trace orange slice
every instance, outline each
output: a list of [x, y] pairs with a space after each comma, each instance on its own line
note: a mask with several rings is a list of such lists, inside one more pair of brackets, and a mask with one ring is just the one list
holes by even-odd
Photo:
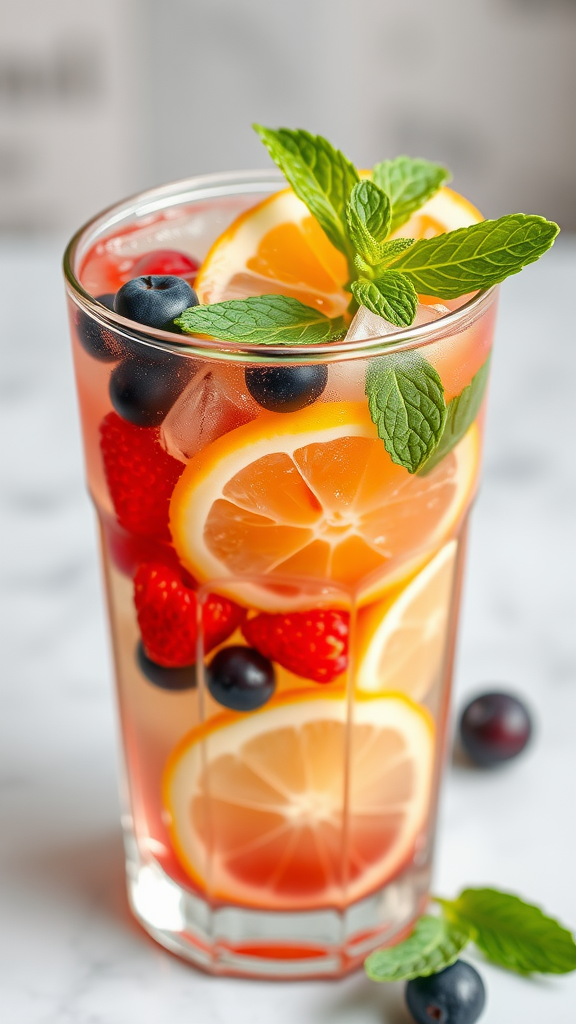
[[[343, 314], [350, 300], [350, 294], [342, 289], [349, 276], [345, 257], [332, 244], [306, 207], [289, 188], [274, 194], [241, 215], [214, 243], [205, 260], [195, 283], [200, 303], [204, 304], [249, 296], [273, 293], [289, 295], [332, 316]], [[425, 238], [475, 223], [482, 219], [481, 214], [464, 198], [450, 189], [442, 188], [393, 236]]]
[[175, 548], [184, 566], [200, 581], [223, 580], [219, 587], [238, 601], [271, 611], [296, 606], [253, 577], [268, 577], [273, 581], [307, 578], [343, 586], [364, 600], [373, 599], [385, 578], [386, 585], [417, 567], [453, 532], [472, 498], [479, 461], [479, 435], [476, 427], [426, 476], [413, 475], [391, 461], [363, 402], [325, 402], [291, 414], [264, 413], [213, 442], [190, 460], [175, 488], [170, 505], [170, 525]]
[[[400, 695], [387, 695], [358, 701], [347, 740], [346, 701], [342, 694], [298, 696], [285, 698], [249, 715], [227, 713], [188, 734], [169, 757], [162, 790], [175, 852], [186, 873], [214, 898], [273, 910], [346, 905], [387, 883], [410, 860], [426, 825], [434, 757], [434, 726], [428, 713]], [[348, 758], [348, 787], [343, 773]], [[345, 828], [343, 809], [349, 807]]]
[[393, 602], [382, 601], [360, 611], [357, 622], [356, 685], [360, 691], [375, 693], [393, 690], [403, 693], [418, 701], [424, 699], [440, 675], [446, 648], [447, 630], [454, 584], [457, 549], [457, 541], [451, 540], [413, 580]]

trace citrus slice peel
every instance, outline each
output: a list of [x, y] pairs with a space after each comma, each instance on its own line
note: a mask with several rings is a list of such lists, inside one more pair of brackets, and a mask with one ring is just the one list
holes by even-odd
[[[346, 904], [385, 884], [408, 862], [425, 829], [434, 759], [434, 727], [430, 714], [402, 695], [388, 694], [359, 699], [354, 705], [350, 736], [348, 786], [345, 785], [347, 701], [340, 690], [318, 697], [317, 692], [286, 694], [251, 715], [220, 715], [188, 734], [171, 754], [164, 776], [163, 799], [169, 815], [171, 835], [177, 857], [191, 878], [214, 898], [269, 909], [292, 909]], [[348, 824], [343, 828], [344, 806], [348, 807]]]

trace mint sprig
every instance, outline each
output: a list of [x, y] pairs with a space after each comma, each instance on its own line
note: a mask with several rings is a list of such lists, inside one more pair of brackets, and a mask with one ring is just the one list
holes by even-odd
[[491, 962], [514, 972], [526, 975], [535, 972], [549, 974], [563, 974], [576, 970], [576, 943], [572, 934], [558, 922], [545, 914], [540, 908], [525, 902], [515, 895], [490, 888], [467, 888], [454, 900], [431, 897], [441, 908], [442, 917], [438, 918], [427, 915], [420, 918], [410, 936], [395, 946], [372, 953], [365, 962], [366, 973], [374, 981], [400, 981], [439, 972], [455, 961], [469, 941], [473, 941]]
[[469, 942], [469, 933], [467, 929], [460, 931], [445, 919], [429, 915], [423, 915], [417, 922], [414, 930], [408, 938], [395, 946], [376, 951], [369, 955], [364, 964], [366, 973], [370, 979], [379, 982], [390, 982], [428, 976], [442, 970], [457, 960], [461, 952]]
[[[559, 226], [538, 216], [515, 214], [448, 232], [431, 239], [389, 238], [392, 234], [450, 178], [448, 170], [440, 165], [404, 156], [375, 165], [372, 179], [361, 179], [355, 166], [324, 138], [301, 130], [253, 126], [295, 192], [319, 223], [334, 246], [346, 256], [350, 278], [344, 288], [351, 293], [349, 314], [361, 304], [397, 327], [411, 326], [417, 313], [418, 293], [453, 298], [497, 284], [537, 259], [553, 244]], [[392, 459], [411, 473], [430, 471], [462, 437], [478, 413], [486, 384], [488, 364], [447, 408], [439, 375], [420, 355], [401, 354], [372, 364], [367, 372], [366, 387], [371, 415]], [[318, 310], [283, 295], [267, 295], [189, 308], [175, 322], [183, 331], [243, 343], [289, 345], [328, 342], [341, 339], [346, 331], [345, 317], [328, 318]]]
[[356, 252], [367, 265], [373, 267], [382, 263], [385, 253], [386, 239], [390, 231], [391, 205], [388, 196], [370, 180], [365, 179], [359, 182], [353, 187], [346, 209], [346, 216], [349, 236]]
[[426, 461], [440, 440], [446, 416], [446, 406], [442, 382], [437, 372], [418, 352], [410, 352], [391, 355], [371, 361], [366, 374], [366, 391], [371, 417], [392, 461], [415, 473]]
[[186, 333], [207, 335], [226, 341], [255, 344], [292, 345], [298, 344], [305, 345], [332, 341], [342, 338], [347, 330], [342, 316], [331, 319], [318, 310], [288, 296], [270, 294], [238, 300], [230, 300], [208, 305], [198, 305], [188, 308], [173, 322]]
[[275, 162], [281, 169], [296, 195], [302, 200], [319, 223], [334, 246], [347, 257], [352, 273], [354, 250], [347, 233], [345, 211], [353, 187], [359, 180], [358, 172], [353, 164], [324, 138], [302, 130], [281, 129], [275, 130], [255, 124], [254, 128]]
[[512, 214], [493, 220], [488, 220], [427, 239], [419, 240], [393, 262], [393, 268], [407, 277], [419, 293], [450, 299], [478, 290], [494, 286], [538, 259], [551, 246], [559, 231], [558, 226], [538, 216]]
[[[350, 280], [347, 286], [355, 297], [354, 281], [371, 282], [375, 286], [364, 291], [372, 297], [379, 289], [383, 270], [389, 268], [403, 275], [419, 293], [446, 298], [454, 298], [495, 285], [537, 259], [552, 245], [559, 229], [557, 225], [537, 216], [512, 214], [495, 221], [486, 221], [424, 240], [389, 239], [389, 235], [396, 230], [451, 178], [448, 170], [440, 165], [403, 156], [376, 164], [372, 181], [360, 180], [356, 168], [323, 137], [282, 128], [275, 131], [255, 124], [255, 129], [297, 194], [316, 218], [332, 242], [348, 259]], [[398, 309], [394, 323], [399, 326], [410, 326], [414, 319], [416, 306], [406, 305]], [[375, 312], [379, 302], [374, 301], [371, 307]]]
[[399, 156], [392, 160], [383, 161], [375, 166], [373, 172], [373, 180], [389, 197], [392, 209], [391, 232], [396, 231], [400, 226], [444, 185], [451, 180], [451, 173], [440, 165], [421, 159], [413, 159], [407, 156]]
[[490, 961], [517, 973], [528, 974], [533, 972], [563, 974], [576, 969], [576, 945], [570, 932], [536, 906], [526, 903], [517, 896], [490, 888], [464, 890], [455, 900], [437, 899], [445, 918], [455, 929], [468, 931], [472, 940]]
[[371, 311], [398, 327], [405, 325], [408, 319], [413, 320], [417, 309], [418, 297], [414, 287], [408, 279], [393, 270], [383, 270], [378, 277], [371, 279], [362, 277], [351, 284], [352, 293], [359, 306], [363, 305]]

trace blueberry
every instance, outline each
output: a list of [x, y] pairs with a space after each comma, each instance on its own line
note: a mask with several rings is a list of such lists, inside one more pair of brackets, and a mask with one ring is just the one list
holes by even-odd
[[279, 366], [258, 367], [254, 366], [247, 367], [245, 371], [246, 386], [254, 399], [262, 406], [271, 411], [286, 413], [301, 409], [313, 403], [323, 392], [327, 384], [328, 369], [326, 365], [302, 365], [293, 367]]
[[145, 355], [132, 356], [127, 358], [114, 369], [110, 377], [109, 392], [112, 406], [121, 417], [134, 425], [146, 427], [159, 426], [197, 368], [197, 363], [188, 358], [157, 350]]
[[134, 278], [122, 286], [116, 294], [114, 301], [114, 308], [117, 313], [127, 318], [150, 327], [171, 329], [173, 320], [187, 308], [197, 304], [198, 300], [195, 292], [183, 278], [169, 275], [148, 275]]
[[224, 706], [237, 711], [250, 711], [262, 706], [271, 698], [276, 684], [275, 671], [271, 661], [252, 648], [238, 645], [233, 645], [222, 649], [216, 654], [206, 671], [208, 688], [214, 699]]
[[499, 764], [517, 756], [526, 746], [530, 738], [532, 730], [531, 718], [524, 704], [514, 696], [503, 692], [488, 692], [474, 699], [465, 707], [460, 720], [460, 735], [463, 748], [473, 762], [481, 766], [486, 767]]
[[[122, 339], [111, 330], [100, 325], [82, 309], [77, 308], [75, 312], [75, 323], [78, 340], [87, 353], [100, 362], [111, 362], [118, 361], [124, 353], [125, 349]], [[112, 311], [115, 296], [111, 294], [104, 294], [96, 297], [96, 301]]]
[[477, 971], [469, 964], [463, 961], [457, 961], [446, 969], [428, 977], [420, 977], [407, 982], [405, 994], [407, 1005], [417, 1024], [475, 1024], [484, 1009], [486, 996], [483, 982]]
[[146, 656], [141, 642], [139, 642], [136, 651], [136, 659], [138, 667], [147, 680], [156, 686], [164, 690], [179, 691], [193, 689], [197, 684], [195, 665], [179, 668], [170, 668], [158, 665]]

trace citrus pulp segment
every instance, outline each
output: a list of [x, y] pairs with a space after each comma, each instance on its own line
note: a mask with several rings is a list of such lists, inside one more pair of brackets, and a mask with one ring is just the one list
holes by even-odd
[[399, 228], [395, 231], [391, 237], [412, 237], [416, 239], [433, 237], [439, 234], [477, 223], [483, 220], [482, 214], [466, 199], [462, 195], [447, 187], [443, 187], [437, 192]]
[[446, 646], [447, 628], [455, 577], [457, 542], [452, 540], [417, 574], [393, 602], [382, 601], [359, 611], [357, 623], [356, 685], [359, 690], [368, 693], [395, 691], [403, 693], [415, 700], [425, 699], [441, 672]]
[[268, 577], [271, 582], [308, 578], [344, 587], [362, 601], [374, 600], [391, 579], [414, 570], [454, 530], [469, 502], [474, 489], [479, 456], [479, 436], [475, 426], [452, 452], [427, 476], [412, 475], [391, 461], [363, 402], [323, 403], [282, 417], [268, 412], [214, 441], [189, 462], [175, 488], [170, 505], [170, 526], [175, 550], [186, 569], [200, 582], [221, 579], [220, 588], [237, 601], [270, 611], [295, 606], [293, 602], [249, 577]]
[[[307, 208], [289, 188], [272, 195], [239, 216], [213, 244], [195, 281], [195, 286], [201, 305], [269, 293], [289, 295], [332, 316], [344, 314], [350, 300], [350, 292], [343, 290], [349, 275], [345, 258], [331, 243]], [[481, 214], [464, 198], [449, 188], [442, 188], [426, 204], [395, 232], [393, 237], [429, 237], [475, 223], [482, 219]]]
[[[345, 905], [387, 883], [413, 855], [415, 845], [425, 828], [433, 769], [434, 726], [427, 712], [400, 695], [384, 695], [356, 701], [349, 731], [349, 753], [347, 761], [347, 702], [342, 693], [319, 697], [300, 693], [276, 701], [251, 715], [222, 715], [192, 732], [176, 747], [166, 767], [163, 789], [172, 839], [179, 860], [191, 878], [215, 898], [274, 910]], [[347, 810], [347, 830], [343, 826], [344, 806]]]
[[341, 289], [348, 277], [346, 260], [332, 245], [306, 207], [289, 188], [274, 194], [241, 215], [216, 241], [207, 255], [194, 285], [201, 304], [270, 293], [290, 295], [333, 316], [344, 313], [350, 297]]

